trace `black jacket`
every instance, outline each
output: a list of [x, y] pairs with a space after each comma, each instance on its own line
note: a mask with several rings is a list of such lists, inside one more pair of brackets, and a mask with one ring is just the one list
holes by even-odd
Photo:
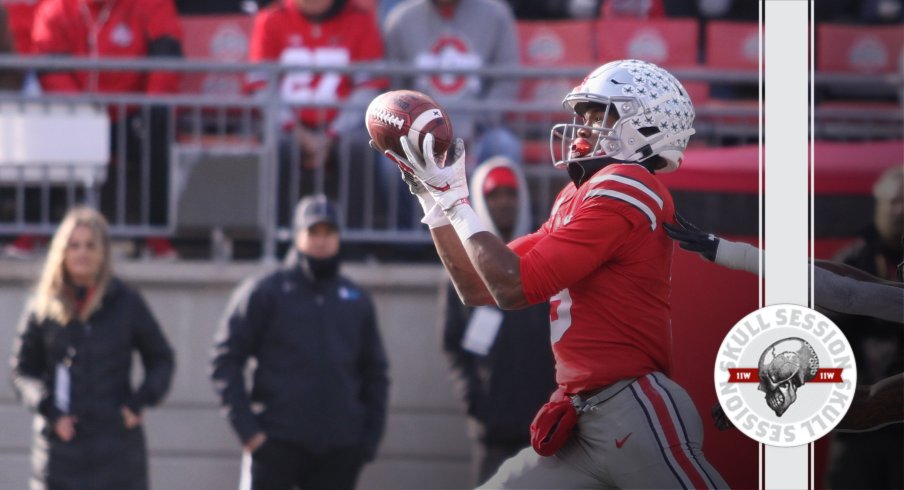
[[462, 340], [474, 309], [463, 306], [450, 283], [446, 297], [443, 336], [443, 348], [450, 362], [453, 380], [466, 405], [468, 415], [476, 422], [477, 435], [483, 443], [520, 443], [526, 446], [530, 443], [529, 426], [540, 407], [547, 402], [551, 393], [556, 389], [554, 361], [550, 344], [549, 303], [542, 303], [518, 310], [501, 310], [502, 320], [494, 343], [486, 356], [473, 353], [462, 347]]
[[[858, 370], [858, 384], [869, 384], [904, 370], [904, 332], [898, 324], [873, 318], [842, 314], [838, 314], [831, 317], [841, 329], [852, 345]], [[895, 276], [892, 268], [901, 261], [904, 251], [899, 247], [891, 248], [883, 247], [881, 239], [874, 226], [869, 226], [860, 235], [855, 243], [839, 252], [834, 259], [874, 275], [893, 280]], [[872, 344], [881, 344], [887, 348], [878, 350], [883, 355], [875, 354]], [[880, 264], [885, 270], [880, 271]]]
[[[443, 349], [449, 360], [453, 379], [464, 401], [480, 442], [489, 443], [529, 445], [529, 426], [539, 408], [548, 401], [550, 395], [556, 388], [554, 365], [550, 336], [549, 305], [546, 301], [520, 310], [503, 311], [489, 306], [503, 317], [490, 350], [483, 356], [465, 348], [462, 344], [475, 309], [463, 306], [450, 283], [443, 306]], [[514, 174], [518, 191], [516, 215], [512, 221], [512, 237], [520, 237], [531, 231], [531, 223], [529, 189], [520, 166], [504, 157], [495, 157], [480, 164], [469, 180], [472, 207], [493, 234], [502, 235], [493, 220], [484, 187], [491, 174], [502, 166]]]
[[[139, 488], [146, 486], [146, 461], [143, 435], [140, 428], [129, 431], [124, 428], [121, 409], [124, 404], [139, 414], [143, 407], [158, 404], [167, 392], [174, 372], [173, 352], [156, 320], [140, 295], [117, 279], [112, 279], [99, 308], [83, 323], [75, 319], [64, 326], [52, 320], [38, 322], [32, 313], [27, 312], [19, 329], [12, 360], [12, 382], [21, 401], [38, 415], [38, 435], [45, 442], [34, 445], [33, 458], [38, 465], [36, 478], [51, 483], [55, 480], [68, 481], [77, 488], [80, 482], [93, 488], [125, 488], [124, 481]], [[53, 423], [61, 414], [54, 401], [57, 365], [69, 365], [70, 387], [69, 414], [77, 417], [75, 440], [63, 443], [52, 430]], [[144, 378], [137, 390], [131, 386], [133, 354], [137, 350], [143, 363]]]
[[[374, 455], [384, 430], [388, 390], [387, 363], [370, 296], [349, 280], [340, 276], [325, 281], [315, 281], [298, 265], [287, 265], [262, 279], [245, 282], [234, 294], [216, 337], [212, 363], [212, 379], [231, 424], [242, 442], [261, 430], [271, 437], [293, 443], [311, 451], [324, 451], [335, 448], [357, 447], [369, 461]], [[246, 388], [243, 374], [250, 357], [257, 360], [250, 395]]]

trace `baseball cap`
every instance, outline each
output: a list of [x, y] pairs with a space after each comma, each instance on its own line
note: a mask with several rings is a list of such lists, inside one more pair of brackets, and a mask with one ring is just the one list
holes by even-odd
[[300, 200], [295, 209], [295, 211], [293, 223], [295, 230], [307, 229], [319, 223], [327, 223], [339, 229], [339, 223], [338, 214], [336, 209], [323, 194], [319, 194], [306, 197]]
[[500, 166], [495, 168], [494, 168], [487, 174], [483, 183], [482, 190], [484, 194], [488, 194], [499, 187], [506, 187], [518, 190], [517, 177], [512, 169], [504, 166]]

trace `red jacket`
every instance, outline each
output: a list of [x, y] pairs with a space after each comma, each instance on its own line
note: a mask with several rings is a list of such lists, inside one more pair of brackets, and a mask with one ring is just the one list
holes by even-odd
[[31, 33], [35, 11], [42, 0], [0, 0], [0, 2], [6, 10], [9, 24], [9, 29], [13, 36], [15, 52], [19, 54], [29, 54], [32, 50], [32, 46]]
[[[286, 0], [271, 5], [260, 12], [255, 19], [252, 31], [249, 57], [251, 62], [280, 60], [283, 64], [309, 64], [319, 66], [345, 66], [354, 62], [381, 60], [383, 56], [383, 43], [374, 14], [350, 2], [336, 15], [320, 22], [312, 22], [300, 13], [293, 0]], [[303, 103], [312, 101], [329, 102], [345, 99], [355, 89], [368, 86], [379, 88], [385, 85], [385, 81], [358, 76], [354, 78], [334, 73], [314, 73], [303, 71], [295, 71], [285, 76], [281, 83], [281, 92], [284, 102]], [[303, 109], [298, 112], [299, 119], [306, 125], [314, 127], [321, 126], [335, 117], [336, 110]], [[248, 79], [248, 91], [260, 90], [266, 81], [257, 74], [249, 74]]]
[[[181, 44], [181, 29], [173, 0], [43, 0], [36, 13], [32, 34], [34, 53], [44, 55], [65, 55], [87, 57], [146, 57], [149, 53], [149, 46], [157, 40], [168, 38]], [[60, 92], [94, 91], [112, 93], [126, 92], [171, 93], [178, 90], [178, 74], [163, 72], [117, 72], [109, 71], [91, 72], [81, 71], [48, 73], [41, 76], [42, 87], [47, 91]]]

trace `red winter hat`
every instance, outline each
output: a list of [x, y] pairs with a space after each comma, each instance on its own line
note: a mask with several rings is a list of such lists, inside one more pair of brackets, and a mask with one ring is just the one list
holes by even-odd
[[494, 168], [488, 172], [483, 182], [482, 191], [484, 195], [488, 194], [499, 187], [506, 187], [518, 190], [518, 184], [517, 177], [512, 169], [504, 166], [500, 166], [495, 168]]

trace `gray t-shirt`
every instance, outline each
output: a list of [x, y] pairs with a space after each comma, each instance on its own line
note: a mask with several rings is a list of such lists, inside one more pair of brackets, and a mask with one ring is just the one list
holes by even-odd
[[[516, 22], [509, 6], [500, 0], [461, 0], [450, 17], [442, 15], [430, 0], [406, 0], [398, 5], [388, 14], [383, 28], [387, 60], [408, 62], [420, 68], [471, 68], [509, 66], [518, 66], [519, 59]], [[451, 115], [456, 136], [467, 138], [473, 136], [474, 124], [486, 114], [455, 110], [456, 104], [462, 101], [491, 100], [498, 101], [513, 100], [517, 96], [518, 84], [517, 79], [501, 78], [495, 80], [473, 76], [439, 75], [425, 75], [409, 79], [394, 80], [395, 88], [410, 88], [432, 95]]]

